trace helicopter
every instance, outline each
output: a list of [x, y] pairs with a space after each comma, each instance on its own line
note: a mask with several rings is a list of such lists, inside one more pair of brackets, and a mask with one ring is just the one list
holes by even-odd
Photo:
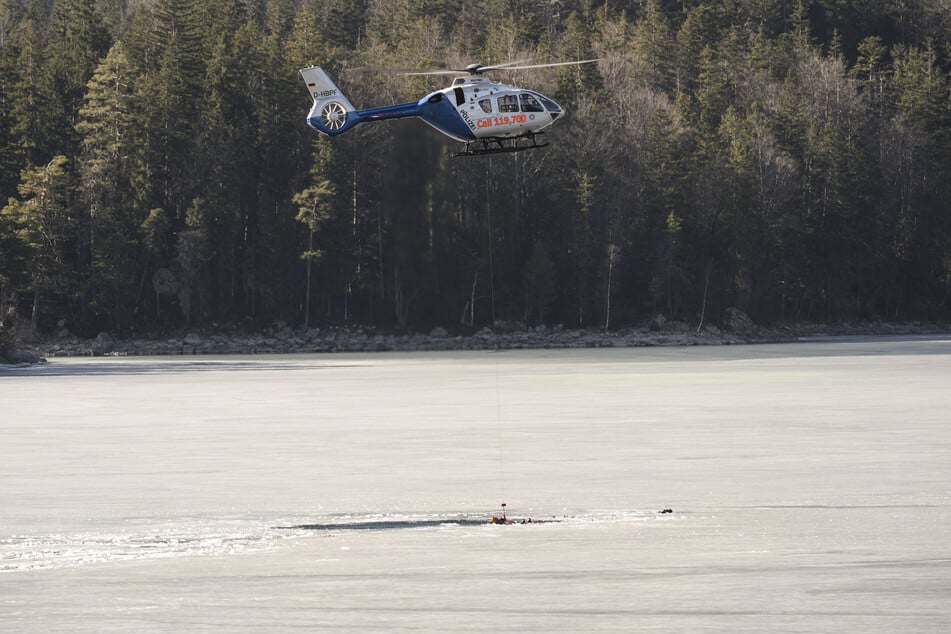
[[361, 110], [355, 108], [322, 68], [314, 66], [299, 70], [314, 100], [306, 122], [319, 132], [331, 136], [342, 134], [360, 123], [410, 117], [417, 117], [440, 132], [465, 144], [461, 152], [453, 153], [454, 157], [516, 152], [545, 147], [549, 144], [537, 142], [542, 130], [564, 115], [565, 110], [553, 100], [538, 92], [493, 82], [483, 74], [495, 70], [509, 71], [593, 63], [601, 59], [525, 65], [520, 61], [491, 65], [474, 63], [460, 69], [445, 69], [401, 72], [400, 75], [457, 75], [450, 86], [429, 94], [418, 101]]

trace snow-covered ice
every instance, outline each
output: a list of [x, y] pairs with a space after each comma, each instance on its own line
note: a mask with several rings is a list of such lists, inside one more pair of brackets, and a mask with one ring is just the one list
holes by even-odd
[[[0, 369], [0, 631], [348, 631], [441, 630], [634, 631], [948, 631], [951, 617], [951, 338], [830, 339], [779, 345], [593, 350], [297, 356], [58, 359], [44, 366]], [[534, 522], [498, 527], [486, 522], [504, 500], [510, 517]]]

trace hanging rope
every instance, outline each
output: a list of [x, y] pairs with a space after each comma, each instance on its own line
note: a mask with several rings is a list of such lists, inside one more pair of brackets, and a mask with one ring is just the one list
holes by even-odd
[[[494, 355], [495, 353], [495, 376], [496, 398], [499, 453], [499, 465], [500, 491], [501, 499], [505, 500], [505, 487], [504, 470], [503, 447], [502, 421], [501, 408], [499, 370], [499, 356], [501, 353], [497, 346]], [[502, 505], [504, 514], [505, 503], [503, 501]]]

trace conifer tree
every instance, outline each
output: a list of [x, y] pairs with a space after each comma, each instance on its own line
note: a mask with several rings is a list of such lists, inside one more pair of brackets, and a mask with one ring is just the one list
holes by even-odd
[[332, 151], [327, 141], [318, 139], [315, 157], [306, 188], [294, 195], [293, 202], [299, 207], [295, 219], [307, 228], [307, 245], [300, 257], [306, 264], [306, 283], [304, 297], [304, 312], [303, 325], [306, 329], [310, 324], [310, 315], [313, 265], [323, 257], [324, 251], [315, 245], [315, 239], [323, 224], [331, 215], [335, 187], [327, 177], [332, 158]]
[[[138, 262], [139, 227], [144, 219], [140, 201], [131, 184], [134, 158], [132, 128], [138, 124], [133, 108], [132, 70], [121, 41], [117, 41], [95, 71], [87, 86], [85, 104], [80, 110], [76, 129], [80, 136], [82, 150], [78, 163], [83, 214], [79, 215], [84, 229], [82, 243], [88, 252], [92, 277], [89, 291], [98, 310], [107, 313], [113, 320], [112, 326], [117, 331], [121, 329], [123, 315], [133, 309], [128, 304], [131, 289], [122, 287], [125, 280], [135, 279]], [[106, 294], [110, 299], [104, 302], [96, 298]]]
[[24, 170], [18, 187], [20, 200], [11, 200], [0, 212], [5, 218], [5, 226], [12, 227], [15, 237], [24, 250], [30, 285], [25, 289], [31, 291], [33, 299], [30, 314], [31, 328], [37, 330], [44, 299], [61, 299], [60, 293], [67, 293], [71, 285], [68, 248], [73, 229], [71, 209], [73, 186], [67, 158], [61, 155], [55, 157], [45, 166]]
[[22, 159], [22, 167], [46, 164], [57, 150], [57, 142], [62, 128], [50, 125], [61, 112], [57, 110], [55, 78], [49, 64], [49, 59], [44, 51], [48, 17], [42, 1], [28, 2], [22, 16], [6, 38], [10, 55], [13, 59], [8, 87], [9, 98], [3, 97], [11, 123], [9, 133], [16, 152]]
[[645, 85], [662, 92], [672, 93], [675, 87], [674, 58], [675, 52], [674, 43], [669, 22], [662, 9], [660, 0], [647, 0], [644, 16], [639, 20], [634, 28], [632, 44], [633, 54], [636, 61], [635, 72], [639, 78]]

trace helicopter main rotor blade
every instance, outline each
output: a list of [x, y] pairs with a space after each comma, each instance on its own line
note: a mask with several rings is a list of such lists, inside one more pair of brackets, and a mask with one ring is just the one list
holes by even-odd
[[486, 70], [499, 69], [503, 69], [524, 64], [531, 60], [527, 59], [523, 59], [486, 66], [480, 63], [475, 63], [463, 68], [420, 70], [410, 70], [398, 69], [397, 72], [402, 75], [458, 75], [459, 73], [474, 74], [481, 74]]
[[586, 60], [563, 62], [527, 65], [519, 66], [503, 66], [499, 65], [480, 68], [480, 72], [490, 71], [495, 69], [504, 70], [519, 70], [541, 68], [594, 63], [599, 61], [603, 58], [595, 58]]
[[507, 69], [516, 66], [522, 65], [526, 63], [532, 61], [529, 59], [524, 59], [520, 60], [513, 61], [496, 64], [492, 64], [479, 67], [479, 73], [487, 70], [502, 69]]
[[404, 71], [396, 73], [402, 76], [416, 76], [439, 75], [456, 75], [469, 72], [465, 69], [445, 69], [443, 70], [413, 71]]
[[530, 60], [521, 60], [489, 65], [473, 64], [465, 68], [451, 69], [411, 70], [406, 70], [396, 71], [400, 75], [456, 75], [463, 73], [474, 75], [480, 75], [495, 70], [521, 70], [592, 63], [601, 61], [601, 58], [585, 60], [564, 62], [525, 65], [524, 62]]

